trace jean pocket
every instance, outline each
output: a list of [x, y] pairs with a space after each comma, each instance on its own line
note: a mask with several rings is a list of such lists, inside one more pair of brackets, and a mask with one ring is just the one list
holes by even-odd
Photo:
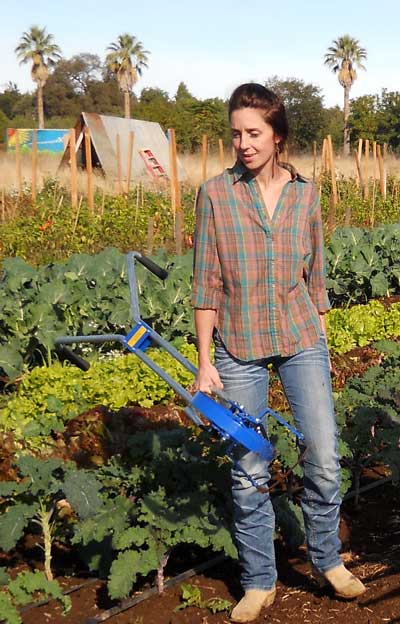
[[213, 341], [215, 346], [218, 347], [224, 346], [220, 335], [218, 330], [215, 328], [214, 327], [212, 338], [213, 336]]

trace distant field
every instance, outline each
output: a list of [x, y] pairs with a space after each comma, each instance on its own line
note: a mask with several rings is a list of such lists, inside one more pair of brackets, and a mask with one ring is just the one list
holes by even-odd
[[[39, 155], [38, 163], [38, 189], [42, 185], [44, 179], [57, 177], [61, 184], [69, 185], [68, 170], [58, 172], [60, 157], [47, 155]], [[0, 153], [0, 189], [8, 191], [16, 187], [16, 177], [15, 154]], [[195, 186], [201, 184], [202, 170], [200, 153], [178, 155], [188, 175], [188, 182]], [[335, 166], [338, 177], [355, 177], [356, 171], [354, 158], [347, 158], [337, 155], [335, 159]], [[299, 172], [308, 177], [312, 177], [313, 171], [313, 159], [311, 155], [295, 155], [289, 159]], [[207, 178], [217, 174], [222, 170], [218, 154], [210, 154], [207, 163]], [[22, 178], [29, 187], [31, 178], [31, 164], [30, 155], [21, 155], [21, 164]], [[386, 166], [388, 174], [393, 174], [400, 177], [400, 159], [392, 156], [387, 158]], [[116, 191], [116, 185], [105, 179], [100, 175], [96, 175], [95, 186], [108, 192]], [[78, 175], [79, 192], [85, 192], [86, 186], [86, 175], [82, 173]], [[230, 166], [233, 161], [231, 150], [226, 150], [225, 159], [225, 166]], [[370, 157], [369, 169], [371, 178], [373, 175], [373, 168], [372, 157]], [[320, 171], [321, 159], [317, 160], [316, 176]], [[376, 166], [376, 176], [379, 176], [378, 166]]]

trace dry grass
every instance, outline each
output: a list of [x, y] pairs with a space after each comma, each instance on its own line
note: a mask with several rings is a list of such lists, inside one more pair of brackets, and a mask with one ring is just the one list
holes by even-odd
[[[179, 157], [187, 172], [190, 183], [197, 187], [202, 181], [201, 153], [184, 154]], [[356, 176], [356, 165], [353, 157], [344, 158], [342, 155], [336, 155], [335, 160], [335, 168], [337, 177], [341, 177], [348, 178]], [[312, 178], [313, 172], [313, 157], [310, 155], [295, 155], [288, 159], [298, 171], [307, 177]], [[218, 154], [211, 154], [207, 160], [207, 178], [211, 177], [220, 173], [222, 169]], [[393, 174], [400, 177], [400, 159], [390, 156], [386, 160], [386, 167], [388, 174]], [[231, 152], [226, 150], [225, 159], [225, 166], [231, 166], [233, 159]], [[321, 158], [317, 159], [316, 174], [318, 176], [321, 169]], [[373, 174], [373, 166], [372, 157], [370, 157], [369, 166], [371, 177]], [[376, 177], [379, 178], [379, 173], [378, 164], [376, 164]]]
[[[59, 156], [39, 155], [38, 164], [38, 176], [37, 185], [39, 190], [46, 178], [58, 178], [61, 184], [69, 188], [69, 170], [58, 171], [60, 160]], [[17, 187], [16, 167], [14, 154], [0, 153], [0, 189], [7, 191]], [[188, 183], [196, 187], [202, 182], [202, 166], [200, 153], [193, 154], [181, 154], [179, 158], [188, 175]], [[337, 155], [335, 159], [335, 167], [338, 177], [355, 177], [356, 173], [354, 158], [347, 158]], [[289, 159], [299, 172], [308, 177], [312, 177], [313, 171], [313, 159], [311, 155], [295, 155]], [[222, 167], [218, 154], [212, 153], [208, 157], [207, 162], [206, 179], [221, 173]], [[23, 184], [30, 186], [32, 173], [30, 155], [23, 154], [21, 158], [21, 168]], [[95, 174], [94, 186], [103, 191], [111, 194], [116, 192], [116, 184], [112, 181], [107, 180], [99, 174]], [[400, 177], [400, 159], [390, 156], [386, 162], [387, 172]], [[79, 193], [85, 194], [87, 182], [85, 172], [78, 174]], [[233, 156], [231, 150], [225, 150], [225, 166], [231, 166], [233, 162]], [[320, 173], [321, 160], [317, 159], [316, 175]], [[372, 158], [370, 158], [370, 175], [374, 174]], [[378, 165], [376, 165], [376, 176], [379, 177]]]

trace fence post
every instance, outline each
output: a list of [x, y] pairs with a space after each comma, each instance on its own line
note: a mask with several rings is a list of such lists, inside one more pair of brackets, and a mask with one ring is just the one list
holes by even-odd
[[78, 204], [77, 176], [77, 168], [76, 145], [76, 138], [75, 129], [71, 127], [70, 132], [69, 144], [70, 152], [70, 183], [71, 201], [71, 205], [74, 210], [77, 208]]

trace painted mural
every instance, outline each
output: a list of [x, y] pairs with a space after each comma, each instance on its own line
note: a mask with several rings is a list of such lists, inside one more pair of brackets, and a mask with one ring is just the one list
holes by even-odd
[[[64, 152], [66, 141], [68, 136], [69, 130], [65, 129], [42, 129], [37, 131], [37, 145], [38, 151], [42, 153], [45, 152], [57, 154]], [[19, 143], [21, 152], [30, 152], [32, 149], [32, 145], [34, 134], [34, 129], [19, 129]], [[16, 143], [16, 129], [7, 128], [7, 151], [15, 151]]]

